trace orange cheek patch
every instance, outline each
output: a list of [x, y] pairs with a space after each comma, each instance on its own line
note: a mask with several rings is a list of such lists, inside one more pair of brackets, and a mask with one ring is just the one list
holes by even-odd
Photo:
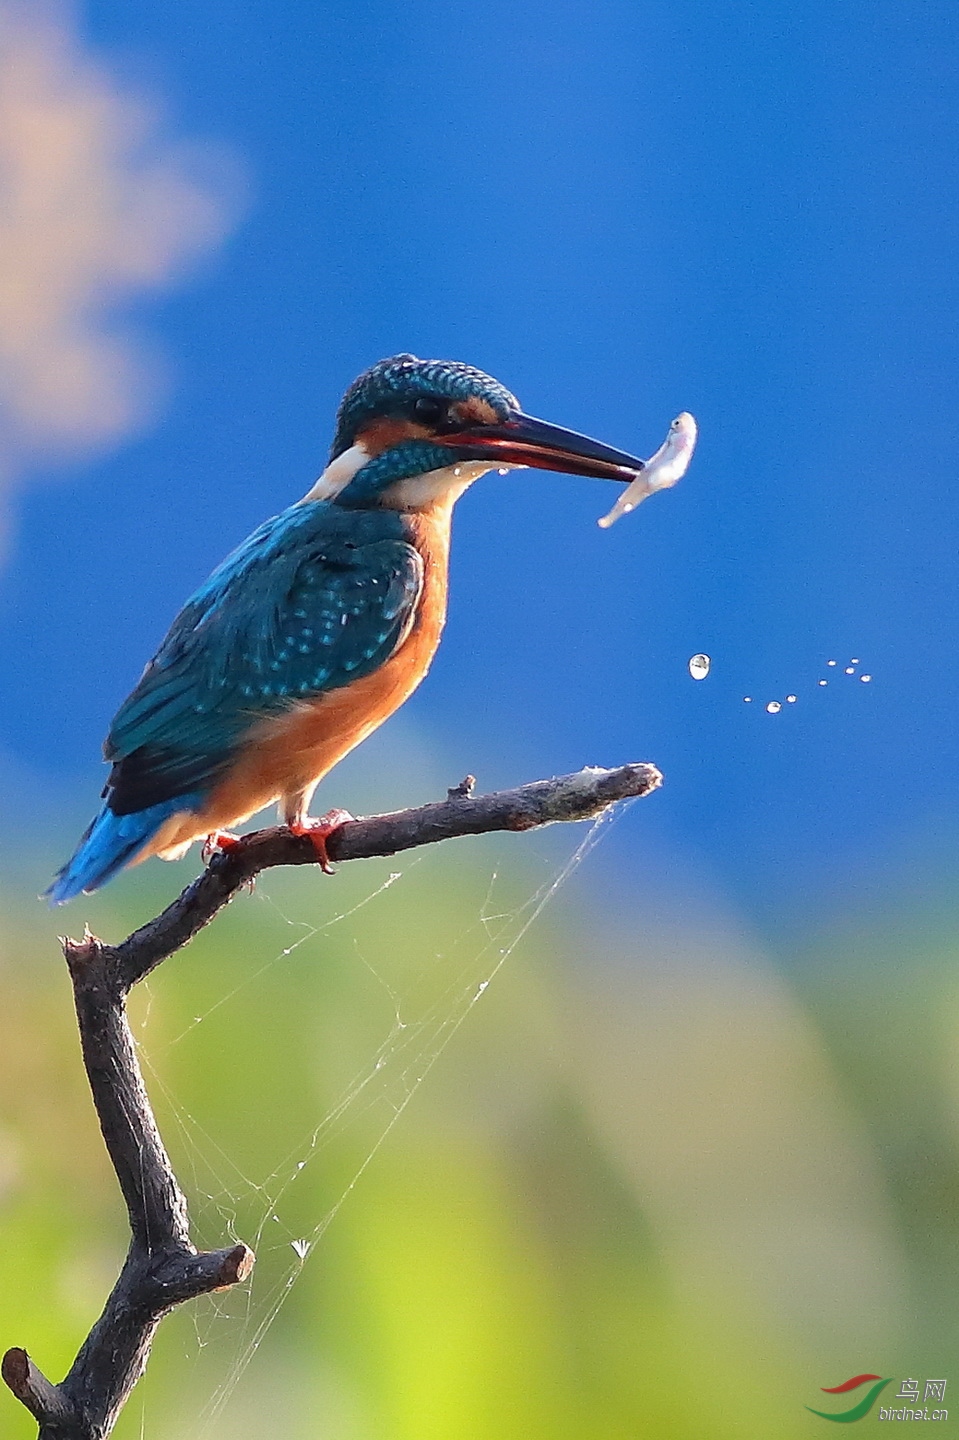
[[[442, 434], [437, 435], [434, 429], [406, 418], [395, 416], [382, 416], [376, 418], [357, 433], [354, 443], [362, 446], [370, 457], [374, 457], [407, 440], [437, 440], [442, 443], [446, 437]], [[451, 420], [457, 428], [471, 429], [478, 425], [499, 423], [500, 417], [491, 405], [480, 397], [470, 397], [451, 406], [450, 411]]]
[[375, 419], [357, 434], [355, 443], [361, 444], [371, 457], [375, 457], [396, 445], [411, 439], [431, 439], [431, 433], [427, 428], [412, 421], [399, 417], [382, 416]]

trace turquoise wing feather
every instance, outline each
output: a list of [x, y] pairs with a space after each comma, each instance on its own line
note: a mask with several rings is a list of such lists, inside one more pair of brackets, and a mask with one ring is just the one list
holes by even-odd
[[117, 816], [137, 812], [175, 797], [209, 790], [228, 767], [233, 753], [253, 724], [302, 700], [349, 684], [381, 666], [409, 633], [423, 585], [423, 560], [407, 539], [402, 518], [392, 511], [344, 512], [326, 502], [296, 505], [258, 528], [186, 603], [136, 687], [116, 715], [103, 750], [113, 765], [107, 789], [110, 808]]

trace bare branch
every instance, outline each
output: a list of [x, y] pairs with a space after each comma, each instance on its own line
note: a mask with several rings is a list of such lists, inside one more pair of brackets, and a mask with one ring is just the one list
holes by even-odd
[[[90, 935], [61, 941], [73, 984], [83, 1058], [104, 1139], [126, 1203], [132, 1238], [124, 1266], [104, 1309], [62, 1383], [49, 1382], [22, 1348], [8, 1349], [0, 1367], [3, 1380], [39, 1423], [39, 1440], [106, 1440], [135, 1382], [143, 1372], [159, 1320], [176, 1304], [246, 1280], [255, 1260], [246, 1245], [200, 1253], [190, 1242], [187, 1207], [156, 1127], [125, 1013], [128, 989], [204, 927], [258, 872], [274, 866], [316, 863], [316, 852], [308, 837], [295, 837], [286, 827], [255, 832], [213, 858], [205, 871], [164, 912], [114, 948]], [[610, 770], [595, 769], [474, 798], [472, 776], [450, 790], [446, 801], [406, 811], [347, 822], [329, 837], [328, 852], [336, 862], [384, 855], [449, 838], [493, 831], [521, 831], [556, 822], [590, 819], [620, 800], [649, 794], [663, 779], [653, 765], [633, 764]]]
[[[465, 781], [449, 792], [447, 800], [412, 809], [346, 822], [331, 835], [326, 845], [331, 860], [338, 862], [391, 855], [403, 850], [458, 837], [498, 831], [524, 831], [553, 823], [589, 820], [619, 801], [645, 795], [662, 785], [662, 775], [652, 764], [634, 763], [611, 769], [588, 768], [568, 775], [476, 797]], [[285, 826], [257, 831], [243, 838], [240, 844], [215, 856], [205, 872], [157, 917], [116, 947], [117, 964], [128, 988], [188, 941], [244, 886], [263, 870], [280, 865], [316, 864], [316, 852], [308, 837], [294, 836]]]

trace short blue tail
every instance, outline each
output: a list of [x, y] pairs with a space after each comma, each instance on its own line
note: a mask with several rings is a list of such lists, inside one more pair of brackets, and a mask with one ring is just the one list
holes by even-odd
[[135, 813], [117, 816], [106, 804], [85, 832], [72, 858], [58, 873], [45, 895], [51, 905], [61, 905], [83, 892], [95, 891], [135, 858], [168, 818], [178, 812], [191, 809], [200, 797], [186, 794]]

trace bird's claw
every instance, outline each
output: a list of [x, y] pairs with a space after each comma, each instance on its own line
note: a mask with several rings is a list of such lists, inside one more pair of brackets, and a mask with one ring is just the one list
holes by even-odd
[[216, 830], [208, 834], [202, 848], [201, 857], [203, 863], [207, 865], [216, 854], [229, 851], [240, 844], [240, 838], [228, 831]]
[[343, 809], [334, 808], [318, 819], [307, 818], [301, 821], [290, 821], [287, 826], [293, 835], [307, 837], [313, 846], [317, 860], [325, 874], [335, 874], [327, 849], [327, 842], [332, 833], [345, 824], [356, 819], [351, 813]]

